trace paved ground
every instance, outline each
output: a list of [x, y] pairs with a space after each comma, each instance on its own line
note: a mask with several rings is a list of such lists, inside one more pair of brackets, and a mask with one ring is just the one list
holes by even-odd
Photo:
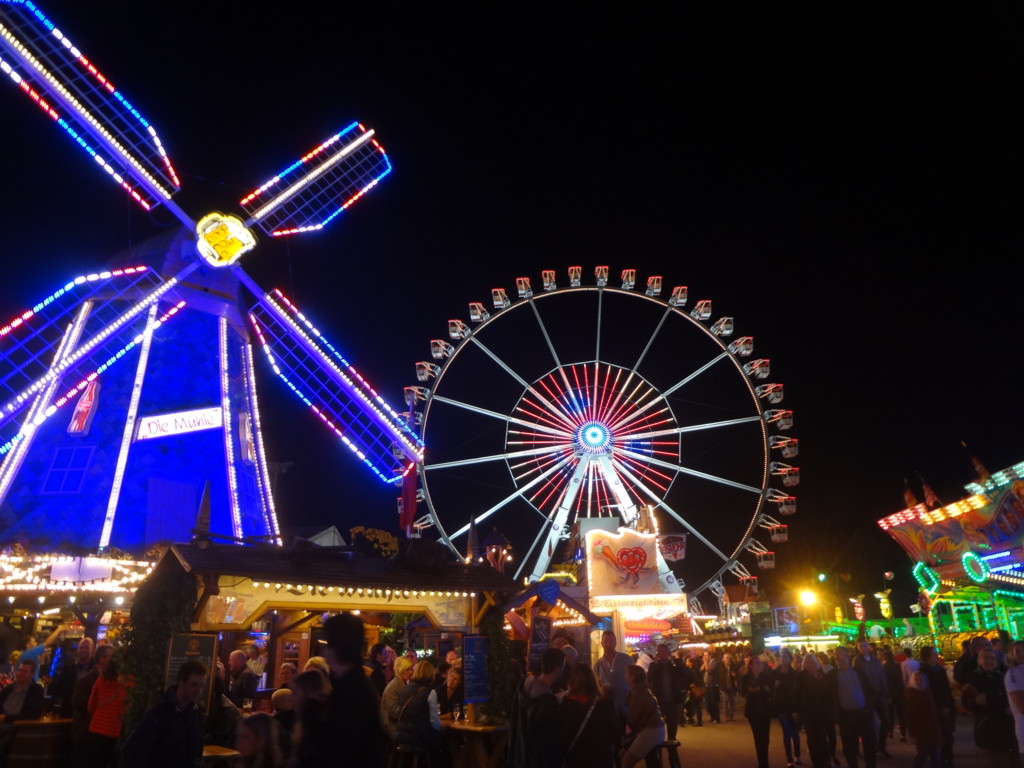
[[[757, 764], [749, 725], [745, 719], [738, 718], [733, 722], [710, 724], [706, 720], [704, 726], [680, 728], [677, 737], [682, 744], [680, 755], [682, 768], [756, 768]], [[973, 744], [973, 719], [961, 715], [958, 719], [954, 752], [954, 768], [987, 768], [986, 759]], [[891, 759], [879, 758], [877, 768], [894, 768], [912, 765], [915, 750], [912, 741], [900, 742], [898, 737], [887, 746]], [[780, 725], [774, 720], [771, 734], [769, 755], [771, 768], [785, 768], [786, 762]], [[805, 746], [803, 759], [805, 767], [810, 765]]]

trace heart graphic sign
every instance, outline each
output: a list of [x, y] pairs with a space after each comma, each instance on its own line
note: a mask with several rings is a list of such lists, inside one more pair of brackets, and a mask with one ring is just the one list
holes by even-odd
[[642, 547], [626, 547], [618, 550], [617, 555], [618, 563], [630, 573], [635, 576], [646, 563], [647, 559], [647, 555], [645, 551]]

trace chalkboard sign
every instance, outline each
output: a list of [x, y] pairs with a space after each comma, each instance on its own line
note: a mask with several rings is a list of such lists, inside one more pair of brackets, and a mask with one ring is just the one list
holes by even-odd
[[216, 674], [217, 648], [217, 634], [175, 633], [171, 638], [169, 645], [165, 683], [165, 689], [176, 686], [178, 673], [182, 665], [187, 661], [198, 661], [206, 665], [208, 672], [206, 683], [205, 711], [209, 713], [209, 703], [212, 696], [213, 682]]
[[529, 664], [531, 670], [539, 669], [542, 656], [550, 645], [553, 620], [548, 617], [534, 616], [531, 623], [529, 651]]
[[490, 700], [490, 692], [488, 670], [489, 646], [489, 637], [479, 635], [466, 635], [463, 642], [463, 671], [464, 703], [471, 703], [486, 702]]

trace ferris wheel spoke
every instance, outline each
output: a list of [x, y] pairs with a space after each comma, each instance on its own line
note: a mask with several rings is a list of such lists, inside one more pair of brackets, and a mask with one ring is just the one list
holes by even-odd
[[677, 390], [695, 379], [704, 373], [709, 369], [722, 360], [728, 358], [728, 351], [723, 352], [672, 386], [661, 395], [666, 398]]
[[542, 456], [552, 453], [552, 448], [546, 445], [545, 447], [472, 458], [432, 464], [423, 466], [426, 471], [431, 471], [441, 469], [448, 469], [498, 461], [502, 461], [532, 456]]
[[634, 372], [629, 372], [620, 387], [617, 377], [615, 397], [607, 409], [607, 423], [614, 424], [621, 419], [623, 415], [639, 405], [651, 395], [652, 391], [641, 379], [633, 384]]
[[551, 452], [539, 458], [535, 457], [518, 463], [509, 463], [509, 468], [517, 483], [549, 468], [551, 464], [570, 457], [572, 452], [570, 447], [560, 447], [556, 452]]
[[652, 431], [643, 433], [623, 433], [623, 437], [632, 440], [645, 439], [669, 435], [673, 435], [691, 432], [707, 430], [753, 422], [760, 422], [761, 416], [751, 416], [734, 419], [680, 427], [669, 429]]
[[568, 431], [546, 427], [533, 421], [525, 420], [499, 413], [474, 405], [435, 394], [431, 396], [432, 400], [483, 415], [505, 423], [511, 423], [556, 435], [570, 435]]
[[696, 470], [677, 464], [661, 460], [648, 455], [628, 450], [622, 449], [620, 453], [643, 462], [720, 484], [751, 492], [759, 495], [763, 494], [763, 489], [748, 485]]
[[548, 515], [516, 573], [517, 579], [526, 566], [533, 558], [534, 551], [542, 540], [546, 540], [547, 546], [539, 552], [531, 576], [531, 581], [539, 580], [547, 570], [569, 515], [589, 467], [589, 461], [580, 461], [576, 466], [571, 477], [563, 484], [560, 502]]
[[567, 420], [568, 415], [565, 411], [549, 401], [537, 389], [527, 382], [497, 355], [473, 335], [468, 338], [477, 346], [501, 368], [527, 391], [534, 395], [544, 406], [546, 410], [563, 420]]
[[729, 562], [730, 558], [704, 536], [692, 525], [665, 502], [662, 497], [651, 489], [625, 467], [616, 462], [617, 470], [630, 480], [636, 488], [643, 492], [656, 506], [663, 509], [692, 534], [725, 562]]
[[572, 430], [577, 426], [568, 414], [564, 413], [552, 415], [544, 406], [531, 401], [524, 395], [523, 400], [515, 409], [525, 417], [528, 422], [538, 424], [545, 424], [552, 429], [564, 433]]
[[552, 341], [547, 331], [546, 326], [538, 310], [535, 302], [531, 300], [529, 303], [541, 332], [544, 338], [556, 368], [561, 368], [561, 363]]
[[[572, 457], [568, 457], [562, 461], [557, 463], [545, 472], [525, 485], [517, 489], [493, 506], [475, 518], [473, 523], [478, 524], [519, 497], [525, 498], [525, 493], [552, 474], [560, 470]], [[468, 532], [470, 526], [466, 524], [448, 537], [450, 539], [456, 538]], [[532, 505], [529, 505], [543, 517], [544, 515]]]
[[632, 369], [630, 373], [637, 372], [642, 363], [669, 316], [674, 312], [672, 306], [666, 306], [665, 310], [642, 351]]
[[[671, 412], [667, 402], [659, 396], [651, 400], [646, 406], [631, 413], [624, 414], [621, 418], [610, 423], [610, 427], [617, 434], [623, 434], [628, 433], [627, 426], [633, 424], [632, 429], [640, 429], [663, 421], [654, 421], [665, 414]], [[649, 414], [650, 409], [660, 403], [662, 407]], [[642, 417], [642, 421], [637, 424], [633, 423]], [[641, 397], [637, 402], [643, 402]]]
[[641, 415], [661, 401], [667, 402], [667, 398], [676, 391], [697, 378], [722, 360], [728, 358], [728, 352], [724, 351], [723, 352], [670, 387], [656, 398], [652, 399], [644, 406], [638, 408], [631, 413], [622, 423], [628, 423]]

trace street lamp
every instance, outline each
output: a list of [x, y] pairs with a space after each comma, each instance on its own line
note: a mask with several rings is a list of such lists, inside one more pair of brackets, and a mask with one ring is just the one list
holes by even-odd
[[821, 612], [821, 607], [819, 597], [816, 592], [810, 589], [804, 589], [799, 592], [798, 597], [800, 604], [806, 609], [805, 613], [810, 613], [810, 609], [817, 605], [819, 609], [818, 612], [818, 632], [822, 633], [824, 624]]

